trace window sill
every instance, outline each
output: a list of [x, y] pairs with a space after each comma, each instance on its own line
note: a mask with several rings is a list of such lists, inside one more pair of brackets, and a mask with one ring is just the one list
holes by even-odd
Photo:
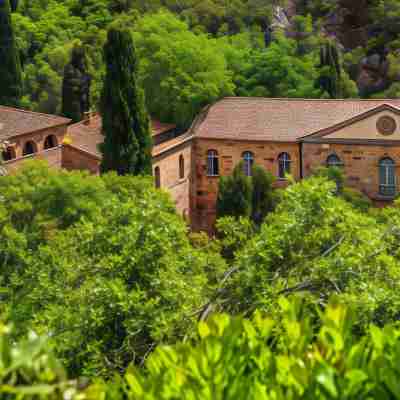
[[375, 200], [390, 201], [394, 200], [397, 196], [397, 193], [393, 195], [388, 195], [378, 194], [375, 196], [374, 197]]
[[219, 178], [219, 175], [206, 175], [207, 178]]

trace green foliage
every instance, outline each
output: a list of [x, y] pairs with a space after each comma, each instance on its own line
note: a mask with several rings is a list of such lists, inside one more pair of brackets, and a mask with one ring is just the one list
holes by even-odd
[[60, 362], [55, 358], [47, 340], [38, 336], [31, 332], [29, 336], [18, 341], [14, 342], [12, 338], [12, 328], [0, 322], [0, 394], [2, 399], [7, 400], [14, 400], [18, 399], [25, 400], [55, 400], [68, 397], [71, 398], [78, 392], [75, 382], [68, 381], [65, 371]]
[[361, 211], [366, 212], [372, 207], [372, 202], [368, 197], [368, 196], [354, 188], [344, 187], [342, 193], [342, 197], [347, 201], [353, 205], [355, 207]]
[[275, 179], [273, 175], [262, 167], [255, 165], [252, 168], [252, 182], [253, 186], [252, 203], [252, 213], [251, 218], [257, 226], [261, 224], [268, 213], [270, 213], [274, 208], [275, 199], [273, 193], [273, 184]]
[[217, 214], [218, 218], [228, 216], [249, 218], [258, 226], [262, 223], [266, 215], [273, 210], [276, 199], [273, 192], [273, 187], [274, 177], [262, 167], [255, 165], [252, 166], [252, 177], [247, 177], [244, 172], [243, 163], [239, 163], [235, 168], [231, 176], [220, 178], [217, 203]]
[[344, 188], [345, 182], [345, 177], [344, 173], [343, 168], [337, 167], [320, 167], [320, 168], [316, 170], [315, 175], [321, 177], [326, 178], [327, 180], [335, 182], [337, 191], [338, 194], [342, 194]]
[[121, 400], [125, 398], [144, 399], [197, 399], [223, 400], [236, 399], [294, 400], [301, 399], [341, 399], [345, 400], [368, 399], [391, 399], [399, 397], [400, 389], [397, 379], [399, 372], [399, 329], [389, 325], [382, 329], [371, 325], [365, 335], [358, 337], [353, 332], [354, 312], [339, 302], [332, 301], [320, 315], [316, 324], [308, 316], [309, 309], [298, 299], [281, 299], [279, 303], [282, 319], [272, 318], [256, 312], [252, 319], [234, 318], [224, 315], [214, 317], [206, 323], [201, 322], [198, 327], [198, 340], [193, 344], [186, 343], [161, 347], [147, 360], [145, 371], [129, 370], [123, 381], [117, 380], [111, 385], [98, 384], [90, 388], [87, 393], [89, 399], [106, 397], [111, 400]]
[[274, 212], [268, 215], [259, 234], [250, 239], [236, 258], [234, 262], [238, 269], [226, 286], [227, 291], [218, 301], [230, 312], [249, 312], [256, 307], [262, 307], [267, 310], [273, 310], [279, 295], [297, 292], [310, 293], [311, 297], [323, 304], [332, 293], [339, 293], [342, 299], [357, 308], [359, 313], [358, 326], [363, 330], [370, 321], [392, 321], [398, 314], [400, 305], [398, 296], [399, 260], [396, 242], [398, 238], [398, 208], [384, 224], [374, 217], [363, 213], [337, 195], [336, 185], [322, 178], [314, 177], [291, 186], [283, 192], [281, 201]]
[[134, 36], [138, 51], [138, 56], [142, 62], [140, 66], [142, 83], [145, 89], [148, 107], [151, 114], [163, 120], [173, 121], [182, 127], [188, 127], [196, 115], [206, 105], [214, 102], [222, 97], [232, 95], [234, 91], [231, 74], [224, 56], [220, 53], [217, 41], [209, 38], [207, 34], [196, 34], [190, 31], [187, 25], [169, 12], [162, 11], [153, 15], [144, 16], [135, 27]]
[[62, 113], [65, 117], [69, 118], [74, 122], [78, 122], [82, 120], [84, 116], [84, 113], [90, 111], [90, 81], [91, 79], [87, 72], [87, 60], [85, 48], [79, 45], [75, 45], [72, 51], [70, 63], [66, 65], [64, 72], [62, 92]]
[[237, 218], [242, 217], [250, 217], [252, 210], [252, 203], [253, 187], [251, 178], [245, 175], [243, 167], [243, 161], [235, 167], [231, 176], [221, 177], [219, 181], [218, 196], [216, 208], [217, 208], [217, 217], [232, 216]]
[[0, 0], [0, 58], [1, 62], [0, 67], [0, 85], [1, 89], [0, 94], [0, 105], [14, 106], [15, 107], [19, 105], [22, 95], [22, 80], [20, 60], [17, 46], [11, 19], [11, 9], [9, 0]]
[[277, 33], [275, 41], [266, 49], [251, 52], [250, 59], [244, 66], [239, 76], [235, 76], [235, 82], [237, 86], [237, 95], [242, 96], [285, 97], [310, 98], [317, 98], [321, 97], [321, 91], [315, 87], [315, 83], [318, 73], [316, 66], [317, 60], [315, 53], [307, 53], [303, 55], [299, 55], [299, 48], [300, 44], [293, 39], [288, 39], [282, 33]]
[[247, 242], [254, 234], [254, 225], [250, 219], [243, 217], [236, 218], [231, 216], [228, 216], [217, 219], [216, 223], [217, 236], [221, 247], [220, 253], [227, 261], [233, 261], [237, 252], [243, 248]]
[[101, 146], [102, 157], [101, 168], [102, 172], [115, 171], [120, 175], [131, 174], [151, 174], [152, 168], [152, 142], [149, 119], [146, 110], [143, 90], [138, 83], [138, 61], [136, 57], [134, 44], [130, 33], [126, 28], [112, 27], [108, 33], [108, 40], [104, 47], [104, 56], [106, 64], [106, 72], [101, 99], [102, 126], [104, 137], [104, 142]]
[[191, 334], [197, 310], [205, 302], [225, 267], [217, 252], [211, 254], [190, 245], [185, 222], [176, 214], [167, 194], [155, 189], [151, 178], [110, 175], [99, 177], [77, 172], [72, 173], [51, 170], [41, 164], [31, 163], [17, 173], [1, 179], [0, 232], [1, 294], [8, 317], [15, 323], [18, 336], [31, 328], [40, 334], [49, 335], [57, 354], [73, 376], [86, 375], [107, 375], [122, 370], [131, 362], [140, 363], [157, 344], [174, 341]]

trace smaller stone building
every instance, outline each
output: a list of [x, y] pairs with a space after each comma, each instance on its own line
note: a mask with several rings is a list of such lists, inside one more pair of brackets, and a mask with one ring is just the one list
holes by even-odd
[[21, 161], [28, 158], [37, 157], [47, 159], [50, 165], [57, 167], [61, 165], [62, 144], [67, 131], [70, 120], [65, 118], [18, 109], [8, 107], [0, 106], [0, 141], [6, 144], [6, 148], [3, 152], [2, 157], [9, 169], [13, 169], [17, 167]]
[[[176, 204], [177, 209], [185, 218], [190, 219], [190, 200], [192, 161], [191, 139], [190, 134], [180, 134], [175, 125], [161, 123], [153, 119], [152, 124], [153, 144], [153, 168], [155, 184], [159, 187], [169, 191]], [[85, 169], [98, 174], [101, 160], [101, 155], [98, 148], [103, 141], [101, 116], [97, 114], [92, 114], [85, 120], [70, 126], [63, 147], [63, 167], [70, 170]]]

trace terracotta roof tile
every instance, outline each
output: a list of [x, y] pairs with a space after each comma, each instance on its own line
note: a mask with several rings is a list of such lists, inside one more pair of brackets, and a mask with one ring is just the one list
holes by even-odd
[[0, 140], [4, 140], [10, 138], [44, 129], [68, 124], [70, 121], [69, 119], [57, 116], [33, 112], [25, 110], [12, 108], [3, 106], [0, 106]]
[[[100, 157], [101, 155], [97, 146], [103, 142], [104, 138], [101, 132], [102, 128], [102, 123], [101, 116], [97, 114], [97, 115], [91, 117], [88, 122], [83, 121], [72, 125], [68, 128], [68, 137], [70, 141], [70, 145]], [[153, 136], [161, 134], [175, 128], [175, 125], [169, 124], [164, 124], [158, 121], [154, 120], [152, 122], [152, 130]], [[154, 146], [154, 150], [158, 149], [158, 146]]]
[[257, 98], [225, 98], [206, 109], [193, 125], [192, 132], [197, 137], [215, 139], [229, 139], [292, 142], [300, 138], [336, 124], [384, 104], [400, 108], [400, 100], [361, 100], [357, 99], [341, 100], [309, 99], [279, 99]]

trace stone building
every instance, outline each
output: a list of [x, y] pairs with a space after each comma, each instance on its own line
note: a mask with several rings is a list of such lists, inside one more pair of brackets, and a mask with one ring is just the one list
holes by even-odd
[[[251, 165], [256, 162], [277, 177], [276, 185], [282, 187], [287, 185], [286, 175], [290, 174], [297, 180], [308, 176], [321, 166], [339, 166], [343, 168], [348, 185], [361, 191], [377, 203], [389, 204], [397, 194], [400, 165], [400, 100], [327, 100], [244, 98], [226, 98], [204, 109], [187, 132], [179, 135], [174, 126], [153, 121], [153, 171], [156, 185], [170, 192], [179, 212], [187, 218], [193, 229], [211, 231], [216, 217], [216, 203], [219, 177], [231, 174], [235, 166], [243, 159], [246, 173], [251, 174]], [[2, 136], [0, 131], [0, 140], [6, 138], [10, 143], [10, 153], [17, 156], [5, 164], [11, 166], [21, 159], [31, 156], [23, 153], [26, 143], [32, 140], [42, 158], [48, 158], [53, 165], [69, 169], [87, 169], [94, 173], [98, 173], [101, 156], [97, 147], [102, 141], [100, 116], [94, 114], [81, 123], [70, 125], [67, 129], [68, 120], [37, 114], [38, 122], [23, 122], [24, 126], [31, 126], [36, 128], [30, 132], [19, 129], [12, 134], [12, 125], [2, 130], [9, 133]], [[0, 127], [10, 124], [2, 118], [8, 114], [0, 107]], [[48, 135], [54, 135], [53, 147], [48, 148], [46, 142]], [[21, 111], [20, 118], [32, 120], [31, 114]], [[51, 125], [40, 125], [39, 121], [51, 121]]]
[[65, 118], [22, 110], [8, 107], [0, 106], [0, 141], [6, 145], [6, 149], [3, 152], [2, 157], [6, 164], [8, 169], [14, 169], [24, 160], [29, 158], [36, 157], [47, 159], [52, 166], [59, 166], [61, 162], [62, 143], [67, 131], [70, 120]]
[[191, 215], [192, 225], [195, 229], [210, 230], [215, 220], [215, 209], [219, 176], [231, 174], [236, 164], [243, 160], [247, 171], [251, 169], [247, 166], [256, 163], [264, 167], [277, 178], [276, 185], [281, 187], [287, 184], [285, 176], [288, 172], [297, 180], [310, 175], [319, 167], [333, 165], [343, 168], [348, 185], [359, 190], [376, 202], [387, 204], [396, 196], [400, 162], [400, 100], [325, 100], [293, 99], [239, 98], [226, 98], [204, 110], [194, 123], [191, 130], [193, 159]]

